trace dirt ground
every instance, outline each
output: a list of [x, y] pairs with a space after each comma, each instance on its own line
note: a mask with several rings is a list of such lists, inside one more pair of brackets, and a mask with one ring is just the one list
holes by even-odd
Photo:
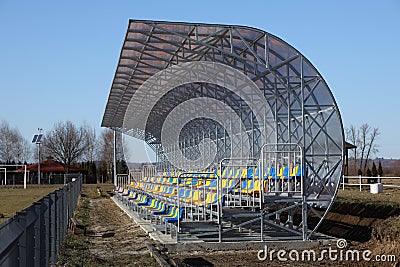
[[[346, 260], [345, 256], [340, 261], [340, 253], [337, 260], [330, 260], [327, 255], [322, 261], [290, 261], [290, 259], [283, 261], [278, 260], [276, 251], [272, 261], [268, 258], [263, 261], [259, 260], [257, 256], [258, 251], [240, 251], [206, 252], [202, 251], [186, 253], [177, 253], [168, 255], [177, 266], [220, 266], [224, 267], [243, 266], [352, 266], [356, 267], [377, 266], [400, 266], [400, 188], [385, 188], [383, 194], [370, 194], [368, 190], [360, 191], [356, 188], [351, 188], [344, 191], [340, 191], [332, 209], [321, 225], [319, 232], [347, 240], [347, 245], [343, 250], [344, 256], [347, 250], [357, 250], [361, 253], [367, 250], [371, 251], [370, 261], [366, 261], [362, 259], [362, 254], [360, 254], [360, 260]], [[329, 249], [329, 246], [323, 246], [312, 249], [316, 251], [318, 257], [324, 249]], [[386, 261], [379, 261], [375, 256], [382, 257], [386, 257]], [[332, 249], [337, 249], [335, 242], [331, 246]]]
[[[323, 233], [330, 234], [347, 240], [346, 250], [371, 250], [371, 261], [341, 260], [332, 261], [326, 257], [321, 261], [279, 261], [276, 252], [272, 261], [268, 259], [262, 261], [257, 258], [258, 251], [203, 251], [180, 253], [169, 253], [165, 250], [161, 253], [171, 266], [224, 266], [228, 267], [239, 266], [377, 266], [400, 266], [400, 197], [400, 189], [386, 190], [385, 194], [372, 195], [365, 191], [360, 193], [356, 190], [339, 192], [339, 196], [333, 208], [320, 228]], [[57, 266], [159, 266], [149, 253], [144, 242], [154, 243], [124, 212], [119, 209], [109, 197], [107, 191], [111, 192], [113, 185], [101, 185], [102, 192], [98, 193], [96, 186], [85, 185], [82, 194], [76, 216], [87, 227], [85, 236], [83, 229], [79, 229], [68, 235]], [[372, 257], [376, 255], [396, 256], [396, 261], [378, 262]], [[319, 256], [323, 249], [328, 249], [328, 246], [313, 248]], [[337, 249], [336, 243], [331, 245], [332, 249]]]
[[145, 243], [151, 241], [144, 231], [129, 218], [124, 212], [120, 210], [110, 198], [107, 192], [112, 190], [114, 186], [100, 185], [101, 193], [97, 191], [96, 185], [84, 185], [83, 189], [76, 213], [76, 217], [79, 223], [86, 225], [86, 230], [82, 229], [76, 229], [75, 232], [69, 231], [60, 256], [58, 261], [57, 266], [158, 266], [157, 262], [151, 257]]

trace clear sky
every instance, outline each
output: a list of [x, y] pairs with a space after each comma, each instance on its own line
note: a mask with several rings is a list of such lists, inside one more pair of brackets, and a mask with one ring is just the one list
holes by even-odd
[[378, 1], [219, 1], [78, 1], [32, 1], [0, 0], [0, 120], [6, 120], [30, 141], [38, 126], [49, 131], [57, 121], [71, 120], [77, 124], [85, 122], [97, 129], [99, 135], [101, 122], [129, 19], [148, 19], [245, 25], [262, 29], [280, 37], [303, 53], [320, 72], [330, 87], [340, 108], [345, 128], [351, 124], [358, 126], [365, 122], [380, 129], [381, 134], [378, 141], [380, 152], [376, 155], [387, 158], [400, 158], [400, 82], [400, 0]]

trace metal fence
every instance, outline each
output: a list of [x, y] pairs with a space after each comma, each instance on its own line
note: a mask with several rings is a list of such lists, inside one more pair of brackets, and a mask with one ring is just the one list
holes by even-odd
[[82, 187], [82, 177], [80, 177], [47, 195], [27, 208], [0, 224], [0, 266], [44, 266], [55, 265], [62, 243], [65, 238], [70, 219], [73, 215]]
[[[376, 177], [356, 176], [342, 176], [341, 186], [343, 191], [345, 188], [345, 186], [355, 186], [359, 187], [359, 190], [362, 191], [363, 186], [368, 187], [372, 184], [377, 183], [381, 183], [383, 187], [389, 187], [400, 188], [400, 177], [379, 177], [381, 176]], [[372, 183], [369, 181], [373, 181]]]

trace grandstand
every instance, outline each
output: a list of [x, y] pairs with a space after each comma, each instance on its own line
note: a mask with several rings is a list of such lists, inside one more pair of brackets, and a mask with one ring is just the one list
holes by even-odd
[[338, 107], [328, 86], [314, 66], [297, 50], [276, 36], [258, 29], [242, 26], [173, 22], [130, 20], [102, 122], [102, 126], [145, 141], [156, 153], [157, 161], [155, 165], [147, 166], [139, 176], [136, 171], [129, 184], [116, 189], [116, 197], [144, 220], [151, 222], [155, 230], [175, 238], [177, 242], [190, 241], [223, 241], [308, 240], [319, 236], [316, 231], [335, 199], [343, 167], [344, 143], [343, 127]]

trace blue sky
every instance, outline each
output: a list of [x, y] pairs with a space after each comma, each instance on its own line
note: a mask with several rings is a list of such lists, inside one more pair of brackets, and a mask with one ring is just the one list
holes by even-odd
[[100, 125], [128, 23], [129, 18], [245, 25], [262, 29], [280, 37], [303, 53], [318, 69], [330, 87], [340, 108], [345, 128], [351, 124], [358, 126], [365, 122], [380, 129], [381, 134], [378, 141], [380, 152], [376, 155], [387, 158], [400, 158], [399, 122], [400, 88], [398, 80], [400, 68], [400, 0], [378, 1], [192, 1], [161, 1], [24, 1], [0, 0], [0, 120], [6, 120], [29, 140], [39, 127], [49, 131], [57, 121], [70, 120], [78, 124], [85, 122], [94, 127], [100, 132]]

